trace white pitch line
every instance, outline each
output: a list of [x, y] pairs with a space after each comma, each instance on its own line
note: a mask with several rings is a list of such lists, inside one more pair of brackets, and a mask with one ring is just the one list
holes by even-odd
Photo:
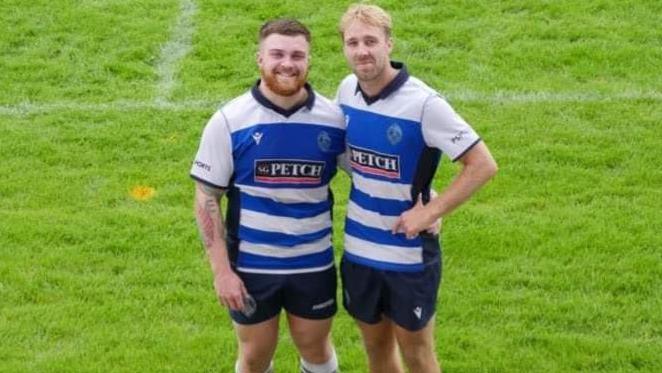
[[[21, 116], [66, 111], [108, 111], [127, 112], [145, 110], [171, 111], [175, 112], [197, 110], [211, 111], [220, 106], [226, 100], [220, 99], [218, 100], [196, 100], [172, 102], [162, 101], [158, 102], [142, 101], [116, 101], [105, 103], [85, 103], [73, 101], [62, 101], [47, 103], [24, 102], [14, 105], [0, 105], [0, 116]], [[662, 92], [653, 91], [649, 92], [625, 92], [617, 94], [577, 93], [555, 93], [547, 92], [527, 93], [509, 92], [483, 93], [466, 91], [446, 94], [445, 96], [453, 103], [496, 103], [500, 104], [553, 103], [592, 103], [630, 101], [662, 101]]]
[[176, 84], [176, 75], [179, 62], [184, 58], [191, 48], [192, 44], [192, 38], [194, 31], [194, 16], [197, 11], [197, 5], [191, 0], [182, 0], [180, 8], [180, 12], [169, 40], [161, 49], [161, 53], [156, 65], [156, 69], [159, 79], [156, 89], [155, 103], [160, 104], [167, 104], [171, 94]]
[[628, 101], [647, 100], [658, 101], [662, 100], [662, 92], [654, 91], [627, 91], [615, 94], [603, 94], [595, 92], [587, 93], [579, 93], [529, 92], [523, 93], [503, 91], [491, 93], [468, 92], [459, 92], [447, 95], [449, 101], [458, 102], [483, 102], [512, 104], [527, 103], [560, 103], [571, 102], [582, 103], [605, 102]]

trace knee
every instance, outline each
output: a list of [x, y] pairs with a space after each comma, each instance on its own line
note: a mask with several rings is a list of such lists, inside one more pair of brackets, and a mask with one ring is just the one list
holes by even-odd
[[242, 368], [240, 372], [263, 372], [268, 369], [272, 358], [271, 353], [271, 349], [267, 348], [263, 348], [260, 346], [248, 344], [242, 344], [240, 351], [240, 359]]
[[271, 359], [264, 360], [256, 356], [251, 356], [243, 355], [237, 371], [243, 373], [249, 373], [258, 372], [260, 373], [268, 371], [271, 365]]
[[418, 371], [417, 367], [423, 367], [433, 365], [437, 365], [437, 361], [433, 347], [433, 346], [427, 343], [422, 342], [420, 343], [412, 343], [401, 346], [402, 355], [405, 361], [412, 371]]
[[301, 355], [307, 360], [317, 362], [326, 361], [330, 355], [332, 350], [331, 344], [329, 338], [314, 338], [310, 336], [303, 335], [295, 338], [295, 344]]
[[372, 338], [368, 340], [364, 340], [364, 343], [366, 351], [370, 356], [374, 356], [378, 358], [382, 358], [396, 353], [396, 343], [394, 338], [388, 337], [383, 338]]

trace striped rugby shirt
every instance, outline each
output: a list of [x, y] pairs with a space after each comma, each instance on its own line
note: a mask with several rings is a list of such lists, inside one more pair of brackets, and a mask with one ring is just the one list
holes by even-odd
[[345, 150], [345, 124], [341, 110], [333, 103], [315, 92], [307, 84], [308, 99], [300, 105], [286, 111], [272, 104], [258, 89], [259, 80], [250, 91], [226, 104], [215, 113], [205, 127], [197, 154], [190, 175], [199, 182], [227, 190], [228, 203], [226, 216], [227, 240], [230, 257], [238, 270], [244, 272], [285, 274], [321, 271], [333, 265], [331, 208], [333, 204], [333, 197], [329, 188], [329, 182], [335, 174], [339, 158]]
[[355, 75], [349, 75], [340, 84], [336, 99], [344, 113], [347, 126], [347, 141], [352, 183], [345, 226], [344, 259], [378, 269], [405, 272], [423, 271], [425, 264], [439, 258], [439, 238], [424, 234], [408, 240], [403, 233], [392, 234], [391, 230], [400, 214], [413, 207], [420, 192], [425, 203], [429, 200], [430, 185], [436, 171], [440, 158], [444, 152], [454, 162], [480, 141], [479, 136], [451, 107], [438, 93], [419, 80], [409, 75], [404, 64], [391, 62], [392, 66], [400, 71], [377, 97], [368, 97], [361, 90]]

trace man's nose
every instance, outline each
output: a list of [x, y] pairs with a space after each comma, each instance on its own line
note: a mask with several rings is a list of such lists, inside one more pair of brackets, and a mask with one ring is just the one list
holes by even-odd
[[294, 67], [295, 64], [293, 59], [291, 57], [287, 56], [288, 57], [284, 57], [281, 61], [281, 66], [289, 68]]
[[369, 53], [369, 49], [363, 44], [359, 44], [356, 51], [358, 56], [363, 57], [368, 55]]

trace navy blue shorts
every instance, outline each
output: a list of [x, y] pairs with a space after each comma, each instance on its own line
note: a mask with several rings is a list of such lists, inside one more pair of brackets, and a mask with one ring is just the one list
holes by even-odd
[[438, 259], [426, 264], [423, 272], [400, 272], [381, 270], [352, 262], [343, 258], [341, 262], [341, 275], [343, 287], [343, 305], [350, 315], [356, 319], [369, 324], [374, 324], [381, 321], [382, 315], [386, 315], [401, 327], [410, 331], [416, 331], [425, 327], [436, 310], [437, 295], [441, 279], [441, 254]]
[[333, 316], [337, 311], [336, 293], [337, 281], [336, 267], [333, 266], [325, 270], [316, 272], [291, 274], [269, 274], [237, 272], [249, 293], [255, 300], [255, 312], [249, 316], [239, 311], [230, 311], [231, 318], [239, 324], [255, 324], [272, 318], [280, 313], [283, 308], [290, 314], [307, 319], [325, 319]]

